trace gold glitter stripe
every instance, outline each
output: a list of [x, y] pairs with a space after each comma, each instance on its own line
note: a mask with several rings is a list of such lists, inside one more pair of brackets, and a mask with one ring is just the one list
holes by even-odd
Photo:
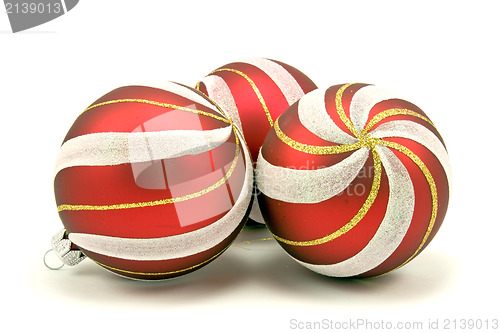
[[227, 113], [209, 96], [201, 91], [199, 88], [200, 82], [198, 82], [195, 89], [200, 93], [214, 105], [220, 113], [224, 115], [230, 122], [232, 125], [233, 123], [231, 117], [229, 117]]
[[337, 112], [339, 116], [345, 125], [351, 132], [353, 135], [359, 139], [361, 136], [360, 134], [354, 126], [352, 122], [347, 116], [343, 108], [342, 103], [343, 94], [346, 89], [354, 84], [350, 83], [344, 85], [340, 88], [339, 89], [336, 94], [335, 100]]
[[392, 108], [394, 109], [388, 109], [381, 112], [375, 115], [365, 127], [362, 133], [365, 134], [379, 122], [382, 120], [391, 116], [402, 115], [407, 115], [416, 117], [425, 121], [434, 127], [435, 127], [430, 119], [412, 110], [404, 109]]
[[213, 118], [222, 121], [226, 123], [232, 123], [229, 119], [224, 118], [205, 111], [193, 109], [172, 104], [159, 102], [143, 99], [119, 99], [115, 100], [112, 100], [96, 104], [89, 107], [82, 112], [82, 114], [89, 110], [105, 105], [115, 104], [120, 103], [140, 103], [152, 105], [167, 108], [189, 112], [198, 114]]
[[274, 127], [276, 134], [280, 140], [292, 148], [299, 151], [310, 154], [317, 155], [325, 155], [338, 154], [355, 150], [363, 147], [363, 143], [359, 141], [354, 144], [349, 144], [330, 146], [317, 146], [300, 143], [292, 139], [285, 134], [281, 129], [279, 125], [279, 116], [274, 125]]
[[198, 264], [182, 269], [173, 271], [165, 272], [138, 272], [121, 269], [110, 266], [97, 261], [89, 257], [82, 251], [82, 253], [92, 261], [101, 266], [108, 269], [119, 272], [129, 274], [139, 275], [146, 276], [156, 276], [173, 274], [180, 273], [194, 269], [207, 263], [213, 260], [219, 256], [228, 249], [232, 242], [230, 244], [210, 258]]
[[262, 95], [260, 91], [252, 79], [242, 72], [234, 69], [226, 68], [223, 68], [212, 71], [209, 75], [216, 73], [216, 72], [227, 71], [235, 73], [241, 76], [246, 79], [249, 84], [250, 84], [256, 95], [265, 113], [269, 123], [272, 128], [273, 124], [273, 120], [271, 116], [268, 108]]
[[425, 234], [420, 244], [415, 252], [402, 264], [395, 268], [395, 269], [399, 268], [403, 266], [416, 256], [425, 244], [433, 229], [436, 220], [438, 207], [438, 203], [437, 188], [434, 180], [430, 171], [419, 157], [409, 149], [402, 145], [392, 142], [382, 140], [378, 143], [397, 150], [404, 154], [412, 160], [420, 169], [424, 175], [428, 183], [431, 192], [432, 204], [432, 208], [431, 217]]
[[273, 235], [277, 240], [285, 244], [296, 246], [310, 246], [323, 244], [342, 236], [356, 226], [364, 217], [370, 209], [378, 194], [379, 188], [380, 186], [382, 170], [380, 157], [377, 151], [374, 148], [372, 151], [374, 163], [374, 177], [370, 193], [362, 206], [355, 216], [347, 223], [335, 232], [324, 237], [313, 240], [305, 241], [294, 241], [285, 239], [274, 234]]
[[236, 147], [235, 154], [230, 169], [224, 176], [224, 177], [214, 184], [198, 192], [179, 197], [145, 202], [115, 204], [109, 205], [84, 205], [62, 204], [57, 207], [58, 212], [65, 211], [97, 210], [103, 211], [108, 210], [124, 209], [148, 207], [169, 204], [184, 201], [198, 197], [199, 197], [217, 188], [226, 182], [232, 174], [236, 166], [239, 154], [239, 141], [235, 132]]

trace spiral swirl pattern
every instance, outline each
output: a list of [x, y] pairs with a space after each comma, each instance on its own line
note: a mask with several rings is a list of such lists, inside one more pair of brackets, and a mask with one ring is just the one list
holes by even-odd
[[259, 200], [265, 220], [274, 236], [290, 255], [304, 266], [322, 274], [338, 277], [379, 275], [404, 265], [421, 252], [434, 236], [442, 222], [447, 207], [451, 172], [447, 151], [443, 141], [432, 122], [421, 109], [388, 90], [365, 84], [345, 84], [311, 92], [285, 112], [274, 124], [274, 130], [269, 133], [258, 157], [256, 179], [260, 192]]

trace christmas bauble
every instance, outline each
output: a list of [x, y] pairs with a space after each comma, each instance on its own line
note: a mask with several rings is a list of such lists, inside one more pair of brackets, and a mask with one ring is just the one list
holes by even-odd
[[57, 157], [54, 184], [57, 209], [66, 230], [54, 242], [70, 242], [86, 256], [112, 272], [136, 279], [164, 279], [188, 273], [205, 265], [221, 254], [233, 241], [245, 223], [252, 197], [253, 173], [250, 154], [243, 142], [242, 136], [229, 118], [198, 91], [175, 83], [167, 83], [161, 88], [130, 86], [118, 88], [98, 99], [77, 118], [64, 140]]
[[417, 256], [431, 241], [442, 224], [448, 206], [450, 177], [450, 164], [444, 142], [431, 120], [421, 109], [388, 90], [365, 84], [345, 84], [310, 92], [281, 115], [267, 136], [257, 162], [256, 181], [261, 194], [259, 200], [263, 215], [270, 230], [283, 248], [302, 265], [321, 274], [338, 277], [368, 277], [381, 275], [404, 265]]
[[[287, 108], [298, 100], [305, 94], [318, 87], [304, 74], [295, 68], [279, 61], [262, 58], [253, 58], [225, 65], [213, 71], [197, 84], [197, 88], [221, 107], [233, 120], [236, 126], [242, 131], [254, 161], [257, 159], [259, 150], [267, 134], [275, 121]], [[264, 223], [257, 205], [256, 199], [250, 216], [253, 220]]]

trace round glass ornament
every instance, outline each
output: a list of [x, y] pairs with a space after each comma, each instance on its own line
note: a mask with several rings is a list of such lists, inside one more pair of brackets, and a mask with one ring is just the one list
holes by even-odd
[[[262, 58], [253, 58], [227, 64], [216, 69], [196, 84], [196, 88], [220, 106], [233, 120], [235, 124], [242, 132], [250, 150], [253, 160], [256, 161], [260, 149], [269, 130], [273, 125], [275, 120], [290, 106], [307, 93], [317, 88], [314, 82], [298, 69], [279, 61]], [[249, 218], [255, 222], [264, 223], [256, 198]]]
[[258, 196], [261, 209], [267, 225], [281, 246], [300, 264], [321, 274], [338, 277], [369, 277], [381, 275], [403, 266], [418, 255], [434, 237], [442, 224], [448, 206], [450, 179], [450, 163], [444, 142], [431, 120], [421, 109], [389, 90], [366, 84], [344, 84], [310, 92], [281, 115], [267, 135], [257, 162], [256, 177], [258, 188], [262, 193]]
[[250, 154], [239, 131], [225, 114], [198, 91], [175, 83], [165, 83], [162, 87], [128, 86], [115, 89], [94, 102], [78, 117], [64, 139], [56, 160], [54, 185], [57, 209], [65, 229], [53, 239], [53, 247], [63, 262], [74, 264], [71, 259], [87, 257], [110, 271], [130, 278], [151, 280], [171, 278], [193, 271], [207, 264], [223, 253], [237, 236], [248, 216], [252, 199], [253, 173]]

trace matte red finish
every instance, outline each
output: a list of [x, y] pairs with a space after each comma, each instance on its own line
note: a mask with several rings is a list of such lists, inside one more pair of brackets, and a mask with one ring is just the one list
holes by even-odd
[[[209, 75], [216, 75], [224, 79], [230, 90], [233, 98], [236, 104], [241, 121], [246, 142], [250, 150], [253, 161], [257, 160], [259, 150], [271, 126], [264, 110], [262, 104], [253, 88], [246, 78], [234, 72], [228, 71], [216, 71], [222, 69], [229, 69], [236, 70], [245, 74], [251, 79], [261, 94], [270, 114], [273, 122], [289, 107], [289, 105], [281, 90], [271, 78], [263, 71], [257, 67], [247, 63], [241, 62], [233, 62], [220, 67]], [[313, 81], [296, 68], [278, 61], [271, 60], [286, 69], [294, 78], [301, 87], [305, 94], [318, 88]], [[199, 87], [200, 91], [207, 95], [208, 93], [204, 84], [200, 82]]]
[[[317, 203], [308, 204], [290, 203], [273, 199], [262, 193], [257, 197], [267, 225], [272, 233], [282, 238], [295, 241], [306, 241], [321, 238], [334, 232], [347, 223], [359, 210], [368, 196], [373, 180], [373, 156], [370, 151], [370, 156], [355, 180], [344, 191], [330, 199]], [[370, 210], [356, 226], [345, 234], [324, 244], [308, 246], [296, 246], [280, 242], [281, 246], [294, 258], [307, 263], [324, 265], [339, 263], [351, 257], [363, 249], [374, 235], [384, 217], [389, 195], [389, 186], [387, 177], [382, 166], [382, 177], [378, 194]], [[411, 225], [401, 244], [392, 255], [376, 268], [357, 277], [377, 276], [397, 268], [415, 253], [422, 241], [430, 221], [432, 206], [431, 194], [427, 180], [418, 166], [409, 157], [394, 149], [390, 148], [408, 169], [414, 187], [415, 197], [415, 207]], [[315, 169], [334, 165], [353, 153], [351, 152], [334, 155], [312, 155], [293, 149], [278, 138], [274, 129], [270, 129], [262, 147], [263, 157], [273, 165], [294, 169]], [[408, 148], [422, 160], [431, 173], [437, 187], [438, 199], [437, 217], [432, 232], [419, 253], [429, 244], [441, 226], [448, 205], [449, 185], [444, 169], [438, 160], [427, 148], [412, 140], [400, 138], [385, 138], [384, 140], [395, 142]], [[301, 143], [319, 146], [329, 146], [337, 144], [323, 140], [305, 128], [298, 119], [297, 102], [282, 114], [279, 121], [280, 128], [289, 137]], [[402, 108], [411, 110], [426, 117], [424, 112], [413, 104], [403, 100], [391, 99], [376, 104], [370, 112], [368, 121], [382, 111], [393, 108]], [[335, 96], [341, 85], [336, 85], [328, 89], [325, 95], [326, 109], [333, 121], [344, 131], [350, 134], [349, 130], [336, 111]], [[404, 119], [416, 122], [424, 126], [434, 133], [442, 141], [436, 129], [424, 120], [406, 115], [390, 116], [377, 124], [374, 128], [385, 122]], [[343, 95], [342, 104], [347, 117], [351, 116], [349, 110], [351, 99], [354, 93], [367, 84], [354, 84], [347, 88]]]

